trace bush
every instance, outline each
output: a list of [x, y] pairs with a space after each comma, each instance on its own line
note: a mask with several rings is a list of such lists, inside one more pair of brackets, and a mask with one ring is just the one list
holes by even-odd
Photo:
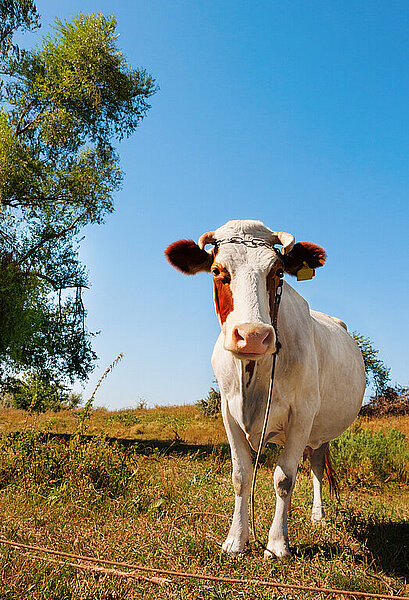
[[221, 410], [221, 395], [219, 390], [217, 390], [213, 387], [211, 387], [208, 394], [206, 398], [198, 401], [197, 405], [200, 411], [207, 417], [211, 417], [215, 418], [220, 414]]
[[366, 428], [361, 428], [359, 423], [346, 431], [337, 439], [331, 443], [331, 456], [341, 479], [352, 485], [381, 485], [387, 481], [406, 483], [409, 479], [409, 446], [404, 434], [395, 428], [372, 432]]
[[51, 381], [47, 378], [43, 378], [37, 374], [33, 374], [21, 379], [12, 377], [8, 378], [2, 386], [2, 392], [1, 405], [26, 410], [33, 412], [44, 412], [48, 410], [58, 411], [62, 409], [68, 409], [77, 407], [81, 401], [81, 395], [69, 392], [66, 389], [61, 383]]
[[115, 444], [110, 444], [102, 437], [87, 441], [74, 436], [69, 444], [62, 443], [57, 439], [49, 439], [40, 432], [27, 431], [10, 434], [3, 434], [0, 438], [0, 489], [15, 485], [35, 489], [36, 493], [53, 494], [63, 497], [65, 493], [93, 500], [126, 496], [132, 492], [130, 484], [135, 474], [134, 458], [131, 451], [122, 448]]
[[389, 415], [404, 415], [409, 414], [409, 387], [404, 387], [397, 385], [394, 387], [388, 386], [380, 396], [373, 396], [368, 403], [361, 408], [360, 415], [363, 416], [379, 417]]

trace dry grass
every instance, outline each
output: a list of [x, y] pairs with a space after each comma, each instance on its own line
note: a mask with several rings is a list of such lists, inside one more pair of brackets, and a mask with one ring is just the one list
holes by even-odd
[[382, 429], [389, 428], [396, 428], [403, 432], [409, 441], [409, 415], [404, 415], [402, 416], [386, 416], [373, 418], [367, 417], [361, 417], [360, 421], [363, 427], [370, 429], [372, 431], [378, 431]]

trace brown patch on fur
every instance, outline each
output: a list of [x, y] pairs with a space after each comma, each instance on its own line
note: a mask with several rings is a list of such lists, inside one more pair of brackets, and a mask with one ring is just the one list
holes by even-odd
[[326, 258], [326, 252], [321, 246], [308, 242], [297, 242], [289, 254], [282, 256], [282, 260], [284, 264], [285, 271], [292, 275], [296, 275], [298, 270], [303, 266], [304, 262], [312, 269], [321, 267], [325, 264]]
[[251, 360], [249, 360], [246, 365], [245, 370], [249, 375], [249, 378], [247, 383], [247, 387], [249, 387], [250, 384], [252, 379], [255, 367], [255, 361]]
[[224, 283], [219, 280], [214, 280], [214, 292], [216, 311], [220, 319], [221, 324], [223, 324], [234, 307], [233, 297], [229, 283]]
[[227, 269], [218, 263], [214, 263], [211, 269], [214, 279], [214, 296], [216, 311], [222, 325], [225, 322], [229, 314], [233, 311], [234, 305], [233, 295], [230, 286], [231, 277]]
[[192, 240], [180, 240], [169, 245], [165, 252], [166, 257], [170, 264], [182, 272], [191, 275], [201, 271], [209, 271], [213, 261], [213, 256], [204, 250], [200, 249], [198, 245]]

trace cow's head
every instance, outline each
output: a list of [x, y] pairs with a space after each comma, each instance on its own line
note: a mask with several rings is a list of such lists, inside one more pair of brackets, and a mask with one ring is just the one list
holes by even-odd
[[[216, 311], [225, 337], [224, 347], [242, 360], [255, 360], [267, 354], [273, 354], [276, 350], [275, 332], [271, 320], [275, 291], [283, 271], [295, 276], [304, 265], [314, 269], [325, 264], [325, 251], [321, 247], [309, 242], [294, 243], [294, 237], [289, 233], [272, 231], [259, 221], [245, 220], [243, 221], [230, 221], [215, 231], [203, 234], [197, 244], [192, 240], [180, 240], [172, 244], [166, 249], [165, 254], [172, 265], [186, 274], [193, 274], [203, 271], [211, 272], [214, 280], [214, 298]], [[214, 248], [209, 252], [204, 249], [207, 244], [213, 244]], [[274, 244], [281, 244], [281, 252], [274, 248]]]

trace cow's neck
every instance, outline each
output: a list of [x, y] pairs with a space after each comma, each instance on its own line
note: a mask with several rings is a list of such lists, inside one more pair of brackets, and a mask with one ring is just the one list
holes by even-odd
[[238, 366], [241, 377], [241, 405], [240, 409], [241, 413], [241, 420], [245, 431], [249, 434], [259, 430], [262, 425], [268, 391], [272, 360], [271, 355], [256, 361], [243, 361], [236, 359], [240, 363]]

